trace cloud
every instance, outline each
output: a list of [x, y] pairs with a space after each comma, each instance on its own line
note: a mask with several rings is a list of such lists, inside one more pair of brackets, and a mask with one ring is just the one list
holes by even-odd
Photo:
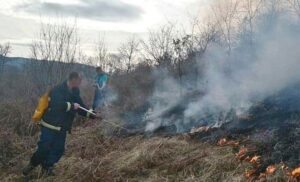
[[74, 4], [65, 4], [50, 2], [43, 2], [35, 0], [31, 2], [15, 6], [15, 9], [19, 11], [19, 10], [27, 12], [33, 14], [49, 15], [51, 16], [59, 14], [60, 15], [72, 16], [76, 16], [82, 18], [91, 19], [101, 21], [119, 22], [122, 21], [134, 21], [139, 19], [142, 15], [144, 13], [142, 8], [123, 2], [120, 0], [108, 0], [110, 1], [102, 0], [80, 0], [80, 3]]

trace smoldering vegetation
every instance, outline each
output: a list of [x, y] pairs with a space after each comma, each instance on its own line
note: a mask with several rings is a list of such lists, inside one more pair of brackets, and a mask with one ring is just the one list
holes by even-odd
[[[79, 117], [74, 130], [74, 137], [68, 147], [69, 151], [58, 167], [60, 171], [57, 179], [86, 181], [98, 181], [102, 179], [121, 181], [125, 179], [133, 181], [143, 180], [158, 181], [170, 180], [211, 181], [229, 180], [246, 181], [241, 172], [250, 166], [234, 159], [234, 153], [238, 152], [239, 147], [227, 147], [222, 150], [218, 147], [212, 146], [222, 137], [241, 142], [249, 151], [244, 157], [256, 155], [261, 156], [260, 167], [252, 166], [257, 178], [269, 165], [283, 162], [291, 168], [299, 166], [299, 112], [300, 54], [298, 50], [300, 39], [299, 7], [292, 1], [230, 1], [217, 0], [208, 11], [209, 17], [204, 19], [195, 18], [190, 29], [181, 32], [175, 24], [170, 24], [151, 30], [146, 40], [141, 40], [134, 35], [121, 45], [117, 54], [108, 54], [105, 37], [100, 37], [96, 47], [94, 56], [88, 57], [81, 51], [76, 24], [44, 24], [39, 35], [33, 42], [29, 61], [14, 62], [8, 58], [10, 47], [9, 43], [1, 47], [0, 105], [1, 127], [0, 134], [3, 139], [0, 143], [0, 175], [8, 176], [6, 180], [19, 180], [17, 173], [26, 163], [25, 159], [33, 152], [37, 138], [38, 127], [29, 122], [33, 110], [39, 95], [56, 84], [64, 80], [69, 72], [73, 70], [79, 71], [85, 77], [81, 90], [85, 102], [90, 106], [93, 95], [92, 81], [93, 77], [93, 66], [100, 65], [110, 74], [110, 80], [107, 91], [109, 95], [105, 106], [101, 110], [104, 120], [91, 122]], [[280, 171], [266, 180], [286, 181], [287, 177]], [[184, 135], [194, 127], [206, 127], [210, 129], [190, 135]], [[32, 177], [39, 178], [39, 174], [35, 173]]]
[[[188, 79], [184, 80], [184, 86], [181, 86], [179, 82], [170, 76], [163, 77], [162, 83], [157, 84], [153, 95], [150, 101], [153, 102], [152, 107], [148, 114], [150, 114], [146, 129], [152, 131], [163, 125], [176, 125], [177, 132], [181, 132], [187, 130], [196, 125], [220, 125], [227, 122], [226, 117], [227, 113], [233, 112], [237, 115], [242, 115], [248, 112], [253, 105], [273, 96], [284, 89], [299, 83], [299, 54], [297, 50], [297, 46], [300, 39], [298, 32], [300, 27], [297, 22], [290, 21], [290, 17], [284, 14], [273, 16], [264, 13], [259, 19], [257, 23], [257, 32], [253, 33], [251, 42], [247, 39], [242, 37], [230, 53], [226, 52], [226, 48], [222, 47], [215, 42], [211, 43], [210, 46], [200, 58], [201, 66], [205, 67], [203, 75], [200, 80], [201, 87], [192, 87]], [[165, 75], [164, 71], [154, 74]], [[173, 113], [176, 118], [171, 118]]]

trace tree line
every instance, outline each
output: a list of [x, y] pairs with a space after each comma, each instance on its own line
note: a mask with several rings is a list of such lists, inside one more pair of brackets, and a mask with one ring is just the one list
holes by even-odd
[[[101, 66], [106, 71], [112, 74], [123, 73], [129, 73], [135, 70], [140, 64], [154, 67], [162, 67], [172, 73], [182, 84], [183, 76], [192, 72], [196, 83], [200, 76], [203, 68], [199, 62], [211, 43], [217, 44], [225, 48], [229, 57], [241, 39], [246, 39], [251, 47], [255, 41], [254, 32], [255, 34], [258, 19], [263, 15], [267, 13], [275, 16], [282, 12], [292, 14], [295, 20], [300, 18], [300, 0], [217, 0], [207, 8], [207, 16], [195, 16], [190, 18], [190, 26], [181, 29], [174, 23], [169, 23], [158, 28], [149, 30], [148, 37], [144, 40], [133, 34], [123, 43], [119, 47], [116, 54], [108, 51], [105, 35], [100, 35], [95, 45], [93, 56], [87, 56], [81, 48], [80, 44], [79, 33], [76, 21], [72, 22], [63, 21], [59, 23], [42, 23], [40, 31], [36, 38], [30, 46], [30, 54], [29, 56], [32, 61], [26, 66], [26, 75], [36, 83], [36, 88], [43, 88], [56, 84], [66, 77], [66, 75], [73, 67], [77, 63]], [[3, 72], [6, 62], [6, 58], [13, 48], [10, 43], [0, 44], [0, 71]]]

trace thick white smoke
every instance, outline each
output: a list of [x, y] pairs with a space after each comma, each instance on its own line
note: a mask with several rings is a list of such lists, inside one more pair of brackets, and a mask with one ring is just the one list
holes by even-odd
[[156, 89], [151, 99], [153, 103], [153, 107], [147, 112], [146, 117], [145, 119], [149, 121], [146, 126], [146, 131], [152, 131], [158, 128], [163, 125], [167, 125], [169, 123], [164, 123], [163, 119], [161, 117], [168, 109], [178, 104], [178, 101], [182, 92], [186, 92], [184, 89], [180, 90], [180, 87], [177, 81], [168, 75], [166, 70], [157, 70], [153, 75], [157, 75], [157, 79], [161, 79], [160, 80], [156, 86]]
[[[245, 42], [241, 41], [237, 48], [232, 51], [232, 54], [228, 55], [221, 46], [211, 45], [205, 55], [204, 59], [206, 63], [206, 71], [204, 80], [207, 82], [205, 86], [205, 95], [195, 102], [189, 103], [184, 112], [184, 120], [183, 124], [186, 124], [194, 118], [201, 118], [208, 114], [216, 114], [222, 112], [227, 112], [234, 109], [237, 113], [246, 112], [252, 104], [256, 103], [296, 82], [300, 82], [300, 53], [299, 49], [300, 41], [300, 26], [293, 23], [289, 23], [286, 18], [281, 18], [273, 22], [272, 26], [262, 23], [254, 35], [254, 44], [245, 46]], [[147, 130], [154, 130], [164, 122], [160, 119], [156, 119], [148, 123]], [[173, 84], [165, 87], [178, 89], [179, 85]], [[177, 99], [170, 98], [171, 103], [176, 103]], [[155, 109], [162, 111], [161, 106]], [[158, 95], [162, 93], [158, 91], [154, 94]]]
[[[205, 58], [209, 61], [207, 73], [208, 87], [207, 94], [197, 102], [191, 103], [185, 113], [185, 117], [197, 116], [201, 115], [205, 111], [213, 112], [221, 110], [228, 110], [233, 109], [237, 110], [242, 109], [247, 110], [253, 103], [261, 100], [285, 88], [291, 84], [300, 81], [300, 52], [298, 50], [300, 39], [299, 29], [293, 26], [280, 21], [273, 29], [257, 36], [258, 39], [256, 44], [259, 48], [252, 60], [247, 60], [247, 64], [240, 65], [239, 61], [243, 62], [243, 55], [238, 55], [238, 59], [234, 61], [222, 60], [219, 56], [216, 60], [211, 60], [210, 57]], [[233, 64], [229, 74], [228, 75], [223, 69], [231, 65], [227, 64]], [[212, 54], [220, 54], [214, 49], [209, 51], [208, 56]]]

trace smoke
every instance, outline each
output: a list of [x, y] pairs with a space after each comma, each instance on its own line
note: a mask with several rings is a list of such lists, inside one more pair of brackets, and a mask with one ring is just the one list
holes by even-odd
[[117, 92], [115, 90], [108, 88], [110, 89], [106, 89], [105, 92], [105, 96], [103, 100], [103, 102], [105, 105], [109, 105], [116, 101], [117, 100], [119, 96]]
[[[178, 118], [165, 118], [162, 113], [177, 104], [183, 102], [178, 95], [169, 91], [174, 90], [178, 92], [180, 88], [178, 83], [170, 78], [165, 80], [163, 86], [159, 85], [153, 97], [162, 96], [160, 102], [167, 102], [162, 104], [154, 104], [153, 110], [150, 112], [154, 119], [150, 120], [147, 124], [146, 130], [153, 131], [161, 126], [175, 124], [178, 132], [192, 125], [205, 123], [211, 125], [221, 124], [227, 121], [224, 114], [233, 111], [238, 115], [245, 113], [253, 104], [261, 101], [270, 96], [295, 83], [300, 82], [300, 50], [299, 52], [300, 36], [299, 32], [300, 28], [299, 23], [291, 22], [289, 17], [285, 16], [271, 17], [265, 16], [257, 25], [256, 31], [253, 35], [253, 40], [249, 42], [249, 38], [241, 37], [239, 42], [229, 55], [225, 48], [217, 44], [213, 44], [209, 47], [201, 61], [205, 61], [206, 68], [205, 75], [202, 79], [203, 91], [205, 94], [194, 101], [187, 103], [183, 110], [183, 117], [178, 120]], [[216, 116], [208, 121], [207, 117], [211, 115]], [[185, 94], [187, 90], [181, 91], [181, 93]]]
[[155, 78], [160, 80], [156, 85], [156, 89], [152, 97], [151, 98], [152, 107], [150, 108], [145, 116], [145, 121], [151, 121], [147, 123], [146, 127], [146, 131], [153, 131], [163, 125], [168, 125], [168, 122], [164, 121], [162, 117], [169, 109], [177, 105], [179, 99], [181, 95], [180, 93], [182, 92], [186, 92], [184, 89], [180, 90], [181, 88], [177, 81], [170, 76], [167, 71], [163, 69], [164, 70], [155, 70], [153, 74], [154, 74]]

